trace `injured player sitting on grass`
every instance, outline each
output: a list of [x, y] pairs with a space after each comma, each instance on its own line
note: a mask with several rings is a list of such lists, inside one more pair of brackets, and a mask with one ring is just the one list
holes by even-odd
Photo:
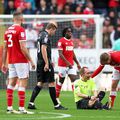
[[74, 84], [74, 96], [77, 109], [107, 109], [107, 110], [109, 109], [108, 104], [107, 102], [104, 106], [102, 103], [103, 102], [101, 102], [105, 95], [105, 92], [104, 91], [100, 91], [99, 93], [97, 92], [95, 82], [94, 83], [93, 79], [90, 78], [91, 76], [90, 72], [88, 68], [89, 67], [82, 67], [80, 71], [81, 79], [75, 81]]

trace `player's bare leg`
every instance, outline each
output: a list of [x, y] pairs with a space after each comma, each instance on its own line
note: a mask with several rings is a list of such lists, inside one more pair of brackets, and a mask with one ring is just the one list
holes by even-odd
[[109, 102], [109, 108], [113, 108], [116, 97], [117, 93], [116, 89], [118, 84], [119, 80], [112, 80], [111, 93], [110, 91]]

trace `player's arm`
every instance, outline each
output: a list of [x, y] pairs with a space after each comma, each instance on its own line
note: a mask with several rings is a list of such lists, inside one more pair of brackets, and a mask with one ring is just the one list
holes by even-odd
[[66, 59], [62, 52], [64, 51], [62, 50], [58, 50], [59, 54], [59, 56], [63, 59], [67, 66], [71, 68], [72, 66], [70, 62]]
[[7, 43], [5, 41], [4, 45], [3, 50], [2, 63], [4, 65], [6, 65], [7, 53]]
[[35, 66], [32, 60], [27, 48], [26, 47], [26, 41], [20, 40], [20, 47], [22, 52], [26, 58], [30, 63], [32, 67], [32, 69], [35, 69]]
[[79, 92], [77, 94], [78, 97], [85, 98], [89, 98], [91, 97], [85, 94], [83, 94]]
[[74, 52], [73, 50], [73, 59], [77, 65], [78, 69], [82, 68], [81, 67], [78, 61]]
[[91, 78], [93, 78], [101, 72], [104, 67], [104, 65], [101, 65], [92, 73]]
[[44, 60], [45, 64], [44, 71], [48, 71], [49, 69], [49, 65], [47, 53], [47, 45], [43, 44], [42, 46], [41, 44], [41, 50], [42, 56]]
[[3, 49], [2, 62], [2, 72], [5, 73], [7, 72], [6, 59], [7, 61], [7, 43], [5, 41]]

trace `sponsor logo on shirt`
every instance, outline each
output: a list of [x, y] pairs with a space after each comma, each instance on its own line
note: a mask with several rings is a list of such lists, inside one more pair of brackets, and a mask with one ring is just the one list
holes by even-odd
[[73, 46], [66, 46], [66, 51], [72, 51], [73, 50]]

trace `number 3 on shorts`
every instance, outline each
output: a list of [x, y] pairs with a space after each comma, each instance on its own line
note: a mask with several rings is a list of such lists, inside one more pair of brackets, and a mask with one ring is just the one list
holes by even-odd
[[10, 34], [7, 35], [8, 39], [8, 43], [9, 41], [8, 47], [12, 47], [13, 46], [12, 35]]

